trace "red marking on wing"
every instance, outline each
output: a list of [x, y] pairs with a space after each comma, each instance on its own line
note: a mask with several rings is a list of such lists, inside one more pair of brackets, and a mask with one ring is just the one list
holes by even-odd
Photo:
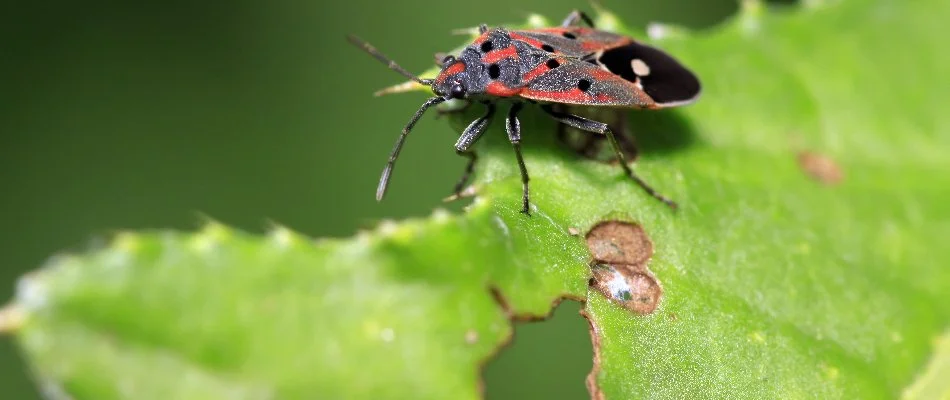
[[542, 47], [544, 43], [538, 40], [531, 38], [512, 32], [509, 33], [511, 39], [521, 41], [527, 43], [532, 46], [538, 48]]
[[588, 68], [583, 71], [590, 75], [593, 79], [598, 80], [612, 81], [617, 79], [620, 77], [613, 73], [600, 68]]
[[521, 92], [522, 97], [538, 100], [549, 101], [561, 103], [578, 104], [590, 103], [594, 100], [591, 96], [577, 88], [575, 88], [567, 91], [555, 92], [542, 91], [534, 89], [526, 89]]
[[441, 72], [437, 78], [435, 82], [440, 84], [445, 81], [448, 77], [456, 75], [466, 70], [466, 63], [459, 61], [447, 68]]
[[614, 97], [606, 93], [596, 93], [584, 92], [576, 88], [559, 92], [555, 91], [546, 91], [535, 89], [526, 88], [519, 93], [520, 97], [539, 101], [568, 104], [588, 105], [595, 106], [599, 105], [606, 106], [616, 106], [638, 108], [658, 108], [656, 103], [647, 97], [627, 99]]
[[479, 44], [483, 43], [487, 39], [490, 34], [490, 32], [486, 32], [477, 37], [473, 42], [473, 44]]
[[[576, 42], [581, 50], [593, 53], [599, 50], [605, 50], [629, 44], [635, 41], [628, 37], [601, 32], [591, 28], [581, 27], [557, 27], [555, 28], [543, 28], [526, 30], [522, 32], [536, 33], [560, 37], [566, 33], [574, 34], [577, 37]], [[532, 43], [535, 47], [540, 47], [541, 43], [536, 45]]]
[[512, 88], [508, 87], [499, 81], [492, 81], [486, 88], [486, 93], [494, 96], [503, 97], [511, 97], [519, 94], [524, 88]]
[[517, 47], [511, 45], [505, 48], [492, 51], [488, 53], [483, 56], [482, 61], [487, 64], [491, 64], [507, 58], [511, 58], [518, 59]]
[[593, 52], [600, 50], [608, 50], [619, 47], [627, 45], [634, 42], [632, 39], [626, 38], [621, 37], [616, 40], [612, 41], [581, 41], [581, 47], [585, 50]]
[[610, 96], [606, 94], [602, 93], [598, 93], [593, 96], [593, 97], [595, 101], [602, 103], [609, 103], [614, 101], [614, 99]]
[[562, 34], [566, 32], [572, 33], [578, 36], [582, 36], [591, 33], [595, 29], [584, 27], [551, 27], [547, 28], [530, 29], [526, 31], [545, 33], [554, 34]]
[[550, 70], [546, 64], [542, 63], [533, 69], [527, 72], [522, 75], [522, 82], [529, 82], [533, 80], [539, 76], [542, 75]]
[[582, 49], [587, 51], [594, 52], [605, 48], [604, 44], [599, 42], [591, 41], [585, 41], [581, 43], [581, 47]]

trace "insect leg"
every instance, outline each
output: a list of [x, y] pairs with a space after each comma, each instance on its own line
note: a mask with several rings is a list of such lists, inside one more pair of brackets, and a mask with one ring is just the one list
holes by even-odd
[[[582, 136], [576, 137], [573, 132], [568, 130], [568, 126], [564, 124], [557, 124], [557, 133], [558, 139], [579, 155], [588, 158], [594, 159], [596, 155], [596, 150], [599, 146], [596, 146], [598, 137], [594, 135], [587, 134], [586, 131]], [[556, 111], [562, 111], [562, 108], [551, 108]]]
[[578, 116], [566, 113], [563, 113], [552, 110], [550, 106], [545, 105], [541, 108], [556, 120], [567, 125], [590, 132], [598, 133], [606, 135], [613, 148], [620, 165], [623, 169], [626, 175], [636, 183], [651, 196], [673, 208], [677, 207], [676, 203], [660, 194], [643, 180], [636, 175], [629, 166], [626, 161], [622, 150], [614, 134], [605, 123], [594, 121]]
[[521, 212], [530, 216], [529, 207], [529, 180], [530, 180], [521, 150], [520, 140], [521, 142], [520, 122], [517, 116], [523, 107], [523, 103], [513, 103], [510, 109], [506, 121], [506, 130], [510, 141], [514, 149], [520, 170], [523, 189], [522, 206]]
[[495, 112], [495, 105], [492, 103], [486, 103], [486, 113], [481, 117], [472, 122], [463, 132], [455, 145], [457, 154], [461, 156], [465, 157], [469, 160], [461, 178], [455, 186], [454, 192], [457, 196], [463, 190], [473, 172], [475, 163], [477, 159], [475, 152], [470, 149], [486, 130], [492, 119]]
[[589, 25], [593, 29], [595, 26], [593, 20], [589, 16], [583, 12], [579, 10], [573, 10], [564, 20], [561, 25], [563, 27], [567, 27], [576, 26], [582, 21]]
[[446, 100], [441, 97], [433, 97], [426, 101], [415, 113], [407, 124], [403, 129], [401, 134], [397, 140], [391, 153], [388, 161], [383, 171], [377, 188], [376, 195], [377, 201], [381, 201], [385, 195], [394, 166], [394, 164], [409, 133], [428, 108], [434, 105], [444, 102]]

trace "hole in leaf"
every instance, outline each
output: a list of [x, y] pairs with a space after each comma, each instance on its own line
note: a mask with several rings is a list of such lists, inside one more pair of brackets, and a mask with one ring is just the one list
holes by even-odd
[[576, 301], [563, 301], [555, 310], [551, 318], [540, 322], [514, 322], [513, 341], [505, 348], [501, 349], [497, 357], [488, 362], [483, 371], [486, 399], [524, 399], [528, 398], [571, 399], [585, 399], [590, 397], [585, 384], [586, 375], [591, 371], [593, 354], [588, 324], [579, 315], [581, 304]]

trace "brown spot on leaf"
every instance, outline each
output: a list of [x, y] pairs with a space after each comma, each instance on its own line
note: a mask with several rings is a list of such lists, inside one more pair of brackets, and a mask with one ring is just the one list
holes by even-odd
[[595, 261], [610, 264], [642, 265], [646, 263], [652, 255], [653, 248], [652, 243], [640, 226], [632, 223], [612, 220], [599, 223], [590, 230], [586, 237], [588, 247]]
[[659, 282], [647, 267], [647, 263], [652, 255], [653, 249], [652, 243], [642, 228], [636, 224], [622, 221], [608, 220], [595, 225], [586, 236], [587, 243], [593, 259], [591, 263], [592, 277], [589, 282], [590, 286], [594, 287], [612, 301], [639, 315], [646, 315], [656, 311], [662, 296], [662, 289]]
[[[662, 298], [662, 287], [656, 277], [649, 271], [647, 264], [652, 256], [653, 246], [645, 231], [638, 224], [608, 219], [597, 224], [587, 233], [586, 240], [593, 259], [590, 264], [592, 275], [589, 281], [590, 287], [595, 288], [613, 302], [638, 315], [647, 315], [655, 312]], [[580, 312], [589, 322], [591, 338], [594, 352], [593, 367], [586, 380], [586, 385], [592, 399], [602, 400], [606, 397], [598, 384], [598, 376], [601, 370], [600, 337], [597, 326], [588, 311], [585, 309]], [[675, 314], [669, 312], [668, 316], [672, 321], [677, 318]]]
[[635, 266], [603, 264], [597, 264], [592, 267], [594, 278], [593, 286], [614, 302], [639, 315], [647, 315], [656, 310], [662, 295], [662, 290], [657, 280], [644, 268], [639, 268]]
[[844, 175], [840, 167], [834, 160], [827, 156], [812, 152], [806, 151], [802, 151], [798, 153], [797, 159], [800, 166], [807, 175], [818, 182], [828, 185], [838, 184], [843, 179]]

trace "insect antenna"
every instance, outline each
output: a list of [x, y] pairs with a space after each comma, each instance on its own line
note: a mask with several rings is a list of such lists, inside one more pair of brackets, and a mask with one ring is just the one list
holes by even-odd
[[360, 48], [393, 70], [411, 80], [423, 85], [430, 86], [433, 80], [429, 79], [421, 79], [400, 66], [394, 61], [380, 52], [373, 46], [359, 38], [352, 35], [347, 35], [347, 40], [352, 44]]

